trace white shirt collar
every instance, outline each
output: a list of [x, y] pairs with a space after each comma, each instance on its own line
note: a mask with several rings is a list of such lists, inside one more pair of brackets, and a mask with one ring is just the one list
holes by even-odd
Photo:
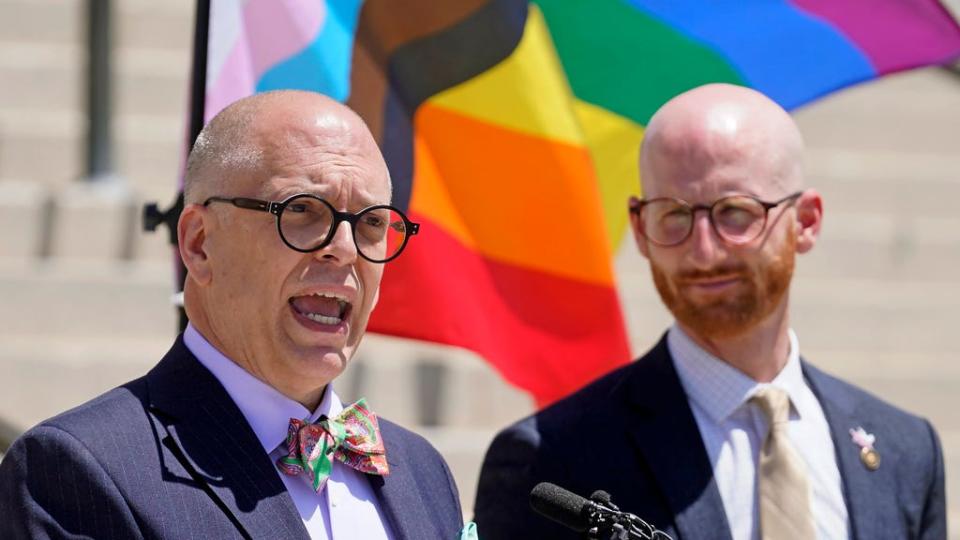
[[193, 325], [188, 323], [183, 336], [185, 345], [195, 356], [219, 381], [236, 404], [252, 429], [266, 452], [270, 453], [286, 440], [290, 418], [307, 419], [314, 422], [322, 415], [333, 417], [340, 413], [344, 407], [329, 383], [319, 406], [312, 413], [298, 402], [289, 398], [251, 374], [227, 357], [208, 342]]
[[760, 383], [700, 347], [675, 323], [668, 331], [667, 344], [681, 383], [690, 400], [694, 402], [716, 423], [724, 422], [760, 389], [769, 385], [786, 391], [797, 414], [801, 417], [809, 404], [799, 356], [799, 347], [796, 335], [792, 329], [788, 330], [790, 348], [786, 365], [771, 383]]

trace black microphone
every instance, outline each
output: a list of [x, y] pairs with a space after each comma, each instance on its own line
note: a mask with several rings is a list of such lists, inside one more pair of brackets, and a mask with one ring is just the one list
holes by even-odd
[[583, 532], [593, 526], [591, 514], [597, 510], [596, 503], [551, 483], [541, 482], [534, 487], [530, 494], [530, 502], [532, 509], [549, 519], [576, 531]]
[[539, 514], [570, 529], [580, 532], [587, 532], [589, 538], [642, 539], [670, 540], [669, 536], [632, 514], [620, 511], [612, 502], [609, 493], [597, 490], [589, 500], [549, 482], [541, 482], [534, 487], [530, 494], [530, 506]]
[[610, 508], [613, 510], [619, 511], [619, 509], [616, 505], [612, 503], [612, 498], [610, 494], [605, 491], [601, 490], [597, 490], [590, 496], [590, 500], [595, 502], [599, 504]]

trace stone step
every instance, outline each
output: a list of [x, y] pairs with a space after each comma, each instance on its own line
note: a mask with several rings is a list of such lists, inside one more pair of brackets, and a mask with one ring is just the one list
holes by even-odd
[[121, 0], [116, 3], [115, 27], [117, 31], [116, 38], [118, 48], [164, 48], [178, 50], [188, 50], [192, 47], [194, 35], [196, 0], [168, 0], [164, 2], [157, 2], [146, 0]]
[[[807, 142], [819, 147], [839, 147], [854, 150], [899, 151], [907, 147], [934, 153], [955, 154], [955, 127], [960, 119], [960, 77], [941, 68], [928, 68], [889, 76], [877, 81], [852, 87], [832, 95], [829, 99], [817, 101], [815, 105], [804, 107], [794, 113]], [[888, 129], [864, 129], [860, 126], [884, 125]], [[878, 115], [884, 120], [878, 125]]]
[[85, 69], [84, 51], [81, 46], [69, 43], [6, 41], [0, 41], [0, 76], [4, 82], [0, 87], [0, 101], [5, 109], [32, 108], [70, 111], [82, 109], [84, 96], [83, 77]]
[[[77, 180], [83, 172], [85, 166], [83, 142], [84, 120], [79, 114], [44, 114], [39, 111], [20, 111], [14, 114], [7, 110], [0, 110], [0, 179], [31, 179], [58, 189]], [[133, 190], [148, 199], [164, 201], [172, 200], [176, 191], [183, 152], [183, 133], [185, 119], [139, 115], [119, 118], [115, 127], [114, 165], [118, 174], [129, 182]], [[36, 112], [34, 125], [26, 125], [21, 117]]]
[[953, 200], [960, 192], [960, 156], [954, 155], [903, 151], [897, 152], [855, 151], [844, 149], [807, 149], [807, 185], [818, 190], [823, 197], [825, 218], [828, 226], [836, 212], [855, 213], [880, 213], [892, 215], [941, 216], [955, 216]]
[[[0, 382], [0, 416], [21, 430], [58, 413], [80, 404], [112, 388], [142, 375], [152, 367], [169, 348], [172, 339], [156, 336], [131, 336], [118, 332], [113, 334], [75, 335], [38, 334], [34, 333], [4, 333], [0, 339]], [[172, 327], [166, 333], [173, 336]]]
[[[930, 372], [921, 379], [915, 376], [901, 380], [896, 380], [879, 372], [877, 369], [865, 372], [847, 373], [844, 378], [889, 402], [922, 417], [929, 419], [933, 425], [942, 430], [960, 431], [960, 420], [955, 413], [958, 403], [957, 390], [960, 378], [943, 376], [937, 378]], [[828, 371], [833, 371], [833, 366], [827, 364], [817, 363]], [[904, 358], [904, 363], [909, 366], [912, 359]], [[944, 358], [944, 363], [949, 360]]]
[[85, 15], [85, 3], [67, 0], [0, 0], [0, 35], [6, 40], [14, 40], [49, 43], [74, 43], [83, 39], [84, 31], [81, 21]]
[[[151, 2], [143, 0], [119, 0], [111, 2], [115, 43], [120, 48], [133, 47], [189, 48], [192, 42], [195, 4], [194, 0], [166, 0], [162, 2]], [[86, 30], [86, 3], [68, 0], [0, 0], [0, 35], [6, 40], [55, 43], [84, 43]]]
[[[5, 83], [0, 89], [0, 102], [5, 110], [41, 109], [45, 111], [82, 111], [84, 107], [85, 63], [85, 49], [80, 45], [0, 41], [0, 77]], [[191, 54], [189, 50], [155, 49], [119, 49], [114, 54], [112, 70], [115, 76], [113, 89], [115, 113], [120, 116], [131, 114], [172, 115], [179, 119], [186, 111]]]
[[23, 264], [0, 265], [0, 297], [4, 298], [0, 311], [0, 334], [8, 338], [45, 340], [49, 336], [59, 336], [64, 339], [81, 339], [85, 336], [112, 335], [141, 338], [170, 335], [177, 323], [170, 303], [173, 288], [173, 277], [169, 264], [162, 262], [136, 263], [72, 260], [61, 262], [52, 259], [43, 262], [29, 261]]

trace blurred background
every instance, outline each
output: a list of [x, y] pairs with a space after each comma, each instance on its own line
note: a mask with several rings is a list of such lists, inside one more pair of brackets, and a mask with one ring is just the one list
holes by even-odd
[[[109, 3], [74, 0], [0, 0], [0, 444], [33, 424], [145, 372], [164, 354], [177, 332], [177, 317], [170, 300], [175, 288], [172, 254], [165, 231], [142, 233], [140, 210], [145, 201], [173, 202], [184, 152], [194, 4], [191, 0], [115, 0], [108, 16], [102, 9]], [[808, 183], [823, 193], [826, 223], [816, 250], [800, 259], [793, 294], [794, 324], [806, 359], [934, 422], [945, 448], [951, 524], [960, 518], [960, 342], [954, 334], [960, 315], [960, 70], [931, 68], [888, 77], [840, 92], [800, 109], [795, 115], [806, 138]], [[481, 457], [495, 430], [533, 411], [533, 401], [505, 383], [478, 357], [460, 350], [371, 335], [337, 387], [346, 399], [365, 396], [390, 418], [426, 434], [450, 462], [459, 484], [465, 511], [470, 515]], [[655, 293], [646, 266], [628, 238], [615, 263], [633, 350], [638, 356], [656, 341], [671, 320]], [[99, 105], [113, 109], [112, 122], [91, 128], [88, 119], [89, 28], [109, 22], [110, 97]], [[89, 140], [104, 137], [114, 144], [91, 153]]]

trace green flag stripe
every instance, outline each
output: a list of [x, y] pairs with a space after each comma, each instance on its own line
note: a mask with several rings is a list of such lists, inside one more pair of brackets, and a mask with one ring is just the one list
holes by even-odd
[[619, 0], [570, 1], [566, 0], [533, 0], [542, 10], [574, 93], [578, 98], [605, 108], [645, 126], [656, 109], [672, 97], [688, 89], [710, 82], [726, 82], [745, 85], [743, 78], [721, 55]]

